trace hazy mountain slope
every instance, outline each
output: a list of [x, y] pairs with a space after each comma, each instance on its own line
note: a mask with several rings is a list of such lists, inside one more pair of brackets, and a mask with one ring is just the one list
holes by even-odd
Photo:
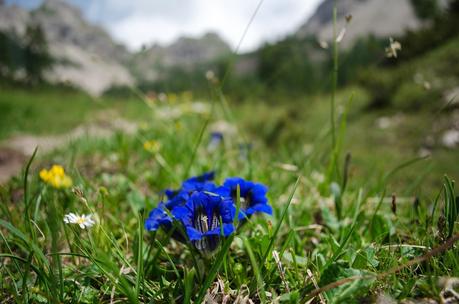
[[7, 6], [3, 4], [0, 4], [0, 30], [13, 32], [19, 35], [25, 34], [26, 25], [29, 19], [29, 13], [21, 8], [15, 5]]
[[69, 63], [56, 64], [48, 78], [54, 81], [67, 81], [77, 85], [92, 94], [98, 95], [113, 85], [132, 85], [135, 81], [124, 64], [130, 55], [124, 46], [114, 43], [110, 36], [101, 28], [90, 24], [84, 19], [79, 10], [63, 1], [55, 0], [46, 0], [41, 7], [31, 13], [34, 21], [41, 25], [46, 34], [51, 52], [57, 58]]
[[[409, 0], [340, 0], [335, 2], [337, 3], [337, 17], [338, 31], [346, 24], [345, 15], [352, 15], [352, 20], [348, 26], [345, 38], [342, 43], [344, 47], [351, 46], [354, 41], [358, 38], [370, 34], [381, 37], [400, 34], [409, 29], [415, 29], [421, 26], [421, 21], [417, 18], [414, 10]], [[300, 37], [315, 34], [321, 40], [331, 40], [333, 31], [333, 26], [332, 11], [335, 0], [325, 0], [318, 8], [313, 16], [303, 25], [299, 29], [296, 34]]]
[[93, 95], [98, 95], [112, 86], [123, 85], [132, 85], [139, 81], [153, 81], [157, 79], [159, 74], [166, 69], [179, 66], [188, 69], [192, 69], [198, 65], [215, 59], [230, 52], [229, 46], [216, 33], [209, 33], [197, 38], [183, 37], [168, 46], [155, 45], [135, 54], [129, 52], [123, 45], [115, 43], [105, 30], [88, 22], [77, 8], [62, 0], [45, 0], [40, 7], [30, 12], [15, 5], [0, 4], [0, 30], [15, 32], [19, 38], [24, 35], [27, 24], [39, 24], [45, 32], [50, 52], [57, 62], [45, 77], [52, 82], [68, 82], [84, 90]]
[[179, 66], [185, 69], [192, 69], [198, 65], [212, 61], [231, 52], [229, 45], [224, 41], [215, 33], [208, 33], [198, 38], [186, 37], [182, 37], [178, 39], [173, 43], [167, 46], [154, 45], [141, 51], [134, 55], [131, 66], [136, 76], [143, 80], [154, 81], [160, 77], [159, 72], [161, 70]]
[[16, 6], [0, 6], [0, 30], [12, 30], [17, 33], [19, 37], [23, 36], [27, 24], [39, 24], [45, 33], [50, 53], [57, 61], [52, 70], [47, 72], [46, 78], [52, 82], [68, 82], [94, 95], [98, 95], [114, 84], [121, 84], [128, 85], [133, 84], [134, 80], [127, 68], [123, 64], [130, 56], [124, 47], [113, 42], [109, 35], [99, 27], [90, 24], [85, 21], [79, 10], [63, 1], [57, 0], [46, 0], [38, 9], [29, 12]]

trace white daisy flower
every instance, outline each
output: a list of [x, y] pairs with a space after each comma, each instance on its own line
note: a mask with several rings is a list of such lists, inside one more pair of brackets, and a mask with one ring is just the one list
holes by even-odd
[[68, 224], [77, 224], [79, 225], [81, 229], [89, 228], [95, 224], [95, 221], [91, 218], [92, 216], [91, 214], [87, 215], [80, 215], [72, 213], [71, 213], [64, 215], [64, 222]]

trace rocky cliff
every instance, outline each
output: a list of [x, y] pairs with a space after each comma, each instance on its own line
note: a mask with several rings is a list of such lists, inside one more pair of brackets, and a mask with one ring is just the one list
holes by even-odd
[[[342, 43], [344, 47], [351, 46], [354, 41], [359, 38], [371, 34], [379, 37], [383, 37], [401, 34], [408, 29], [415, 29], [423, 24], [417, 17], [413, 8], [410, 0], [336, 0], [337, 8], [337, 32], [346, 25], [346, 15], [352, 15], [352, 20], [347, 26], [346, 35]], [[319, 40], [324, 41], [331, 41], [333, 33], [333, 20], [332, 15], [334, 0], [324, 0], [318, 7], [313, 16], [300, 27], [296, 34], [300, 37], [304, 37], [310, 35], [316, 35]]]
[[51, 70], [45, 75], [50, 82], [68, 82], [84, 90], [93, 95], [99, 95], [112, 86], [121, 85], [128, 86], [133, 85], [138, 81], [154, 81], [162, 69], [178, 66], [189, 68], [199, 64], [213, 60], [231, 51], [229, 47], [216, 33], [208, 33], [199, 38], [183, 37], [168, 46], [154, 45], [136, 53], [131, 53], [122, 45], [115, 42], [104, 29], [88, 22], [77, 8], [62, 0], [45, 0], [40, 7], [31, 11], [26, 10], [15, 5], [7, 5], [0, 3], [0, 30], [15, 33], [19, 40], [24, 34], [28, 24], [40, 25], [45, 34], [50, 52], [56, 62]]

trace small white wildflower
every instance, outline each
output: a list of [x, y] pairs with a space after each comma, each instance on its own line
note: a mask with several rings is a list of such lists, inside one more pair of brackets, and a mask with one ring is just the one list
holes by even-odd
[[201, 102], [193, 102], [192, 104], [191, 102], [190, 109], [191, 111], [200, 114], [205, 114], [210, 112], [210, 108], [209, 108], [208, 104]]
[[418, 152], [418, 156], [421, 157], [427, 157], [432, 155], [432, 151], [430, 149], [426, 148], [420, 148]]
[[275, 165], [280, 168], [286, 171], [289, 171], [294, 172], [298, 171], [298, 167], [292, 164], [284, 163], [276, 163]]
[[376, 120], [376, 123], [379, 129], [387, 129], [392, 126], [392, 120], [388, 117], [381, 117]]
[[343, 39], [346, 33], [346, 29], [347, 28], [343, 27], [337, 37], [336, 40], [337, 43], [340, 43]]
[[221, 133], [226, 136], [231, 136], [236, 134], [237, 132], [237, 130], [236, 126], [224, 120], [218, 120], [210, 125], [209, 128], [212, 132], [216, 132]]
[[318, 41], [319, 46], [323, 49], [328, 49], [329, 46], [327, 42], [323, 40], [319, 40], [321, 41]]
[[423, 84], [424, 89], [428, 91], [429, 90], [431, 89], [431, 83], [427, 81], [424, 81]]
[[206, 71], [205, 75], [206, 79], [210, 81], [213, 80], [214, 80], [215, 76], [215, 73], [211, 70], [207, 70], [209, 71]]
[[448, 148], [453, 148], [457, 145], [459, 144], [459, 130], [451, 129], [446, 131], [445, 131], [443, 135], [441, 140], [443, 145]]
[[397, 51], [401, 51], [402, 48], [401, 43], [395, 40], [391, 37], [389, 46], [385, 48], [386, 56], [386, 57], [391, 58], [397, 58]]
[[321, 173], [317, 171], [313, 171], [310, 176], [312, 180], [316, 181], [317, 183], [321, 183], [325, 181], [325, 176]]
[[91, 218], [92, 216], [91, 214], [87, 215], [80, 215], [72, 213], [71, 213], [64, 215], [64, 222], [68, 224], [77, 224], [79, 225], [81, 229], [89, 228], [95, 224], [95, 221]]
[[159, 101], [163, 102], [167, 101], [167, 95], [163, 92], [162, 92], [158, 94], [158, 97]]

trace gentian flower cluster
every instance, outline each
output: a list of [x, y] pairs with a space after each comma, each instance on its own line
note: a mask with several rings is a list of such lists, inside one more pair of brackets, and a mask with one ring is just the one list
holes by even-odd
[[183, 182], [180, 189], [174, 190], [166, 189], [164, 193], [167, 200], [160, 202], [158, 206], [152, 210], [145, 222], [145, 228], [150, 231], [155, 231], [161, 228], [168, 232], [172, 230], [172, 236], [180, 241], [191, 242], [200, 252], [213, 252], [218, 246], [221, 237], [228, 237], [236, 231], [234, 224], [236, 215], [237, 187], [240, 189], [238, 221], [243, 222], [256, 213], [272, 214], [272, 208], [269, 204], [266, 196], [268, 188], [263, 184], [250, 181], [237, 177], [226, 179], [222, 185], [216, 185], [213, 181], [215, 172], [209, 172], [200, 176], [192, 177]]

